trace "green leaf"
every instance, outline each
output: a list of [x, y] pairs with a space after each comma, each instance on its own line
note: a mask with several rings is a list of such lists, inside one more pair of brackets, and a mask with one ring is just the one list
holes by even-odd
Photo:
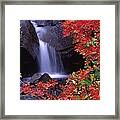
[[94, 44], [96, 47], [97, 43], [98, 42], [93, 42], [93, 46]]
[[90, 43], [88, 42], [86, 45], [86, 47], [90, 47]]
[[95, 66], [97, 63], [97, 61], [92, 61], [92, 62]]
[[77, 96], [77, 100], [80, 100], [80, 96]]
[[95, 70], [95, 77], [96, 79], [100, 79], [100, 70]]
[[90, 74], [90, 78], [92, 82], [93, 80], [94, 82], [95, 76], [94, 74]]
[[89, 79], [85, 79], [84, 82], [87, 86], [90, 86], [92, 83]]
[[100, 80], [100, 70], [98, 69], [93, 70], [95, 71], [90, 72], [90, 75], [89, 76], [92, 81], [96, 81]]

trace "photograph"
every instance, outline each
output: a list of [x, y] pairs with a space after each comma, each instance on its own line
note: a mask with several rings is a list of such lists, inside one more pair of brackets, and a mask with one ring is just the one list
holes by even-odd
[[1, 13], [1, 55], [1, 93], [0, 97], [1, 105], [0, 103], [1, 109], [0, 118], [5, 119], [47, 119], [45, 120], [54, 119], [101, 119], [105, 120], [109, 119], [114, 120], [114, 119], [118, 120], [120, 107], [119, 102], [119, 50], [119, 22], [120, 3], [116, 0], [106, 1], [108, 0], [93, 1], [81, 0], [75, 1], [71, 0], [63, 1], [40, 1], [6, 1], [2, 0]]
[[19, 20], [20, 26], [20, 100], [100, 100], [100, 19], [92, 20], [81, 20]]

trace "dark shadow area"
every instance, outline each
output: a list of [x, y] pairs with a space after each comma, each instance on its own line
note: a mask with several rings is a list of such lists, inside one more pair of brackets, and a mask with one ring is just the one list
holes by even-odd
[[31, 76], [38, 71], [37, 65], [37, 61], [32, 58], [32, 57], [26, 49], [22, 47], [20, 47], [20, 72], [23, 78], [24, 77], [30, 77]]
[[64, 64], [64, 68], [67, 74], [71, 74], [70, 73], [78, 71], [81, 67], [82, 70], [84, 67], [84, 62], [85, 60], [82, 55], [81, 55], [73, 50], [71, 52], [67, 53], [67, 54], [62, 56], [63, 64]]

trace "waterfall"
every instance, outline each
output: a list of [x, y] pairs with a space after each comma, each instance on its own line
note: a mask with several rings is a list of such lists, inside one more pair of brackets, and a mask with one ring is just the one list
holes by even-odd
[[49, 44], [49, 43], [42, 41], [44, 39], [43, 35], [44, 37], [47, 31], [48, 33], [47, 29], [46, 29], [43, 27], [37, 27], [36, 23], [31, 21], [31, 22], [35, 28], [37, 35], [39, 39], [39, 53], [37, 59], [38, 57], [38, 62], [39, 72], [42, 74], [47, 73], [53, 78], [63, 78], [68, 76], [65, 74], [63, 65], [60, 54], [57, 52], [56, 52], [55, 48], [50, 45]]
[[43, 40], [39, 40], [39, 53], [38, 58], [39, 68], [39, 72], [42, 73], [56, 74], [60, 73], [58, 74], [63, 74], [64, 72], [64, 70], [62, 62], [60, 55], [56, 52], [55, 48], [51, 46], [47, 43], [42, 41]]

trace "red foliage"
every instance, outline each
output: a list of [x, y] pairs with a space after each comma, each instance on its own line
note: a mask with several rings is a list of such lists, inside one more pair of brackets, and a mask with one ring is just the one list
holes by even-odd
[[31, 94], [29, 95], [38, 97], [38, 99], [47, 99], [45, 97], [47, 96], [48, 99], [53, 99], [53, 96], [49, 94], [48, 89], [48, 88], [53, 87], [57, 84], [57, 81], [53, 80], [51, 80], [47, 82], [41, 82], [41, 81], [36, 84], [37, 85], [23, 84], [23, 85], [20, 90], [21, 93], [26, 95]]
[[100, 50], [100, 38], [99, 40], [100, 36], [100, 21], [98, 20], [75, 20], [71, 21], [67, 20], [65, 22], [64, 21], [62, 25], [63, 27], [63, 33], [64, 37], [68, 36], [72, 36], [74, 39], [74, 43], [78, 43], [75, 46], [75, 51], [79, 52], [81, 54], [87, 59], [92, 58], [90, 59], [94, 60], [98, 59], [99, 62]]
[[28, 84], [24, 84], [21, 89], [21, 92], [25, 92], [23, 93], [26, 94], [30, 93], [31, 89], [30, 85]]
[[[21, 93], [23, 93], [26, 95], [30, 94], [31, 96], [35, 96], [39, 99], [42, 99], [47, 100], [45, 99], [54, 100], [58, 99], [61, 100], [99, 100], [100, 98], [100, 85], [99, 81], [100, 61], [100, 21], [98, 20], [65, 20], [62, 25], [63, 29], [63, 33], [64, 37], [69, 36], [73, 37], [73, 44], [76, 43], [74, 47], [76, 49], [74, 50], [81, 54], [82, 54], [85, 59], [85, 65], [83, 70], [81, 70], [81, 69], [76, 72], [73, 72], [68, 78], [65, 85], [59, 85], [62, 90], [62, 92], [58, 95], [55, 96], [55, 95], [49, 92], [49, 89], [55, 89], [55, 85], [59, 83], [58, 82], [54, 80], [51, 80], [47, 82], [43, 82], [41, 81], [39, 82], [35, 85], [24, 84], [21, 88]], [[94, 64], [91, 67], [90, 63]]]
[[73, 82], [69, 81], [71, 82], [67, 83], [63, 90], [63, 91], [58, 97], [58, 99], [62, 100], [66, 100], [71, 99], [72, 96], [73, 98], [73, 94], [75, 89], [75, 84], [74, 86]]
[[[99, 70], [100, 68], [100, 21], [98, 20], [65, 20], [62, 25], [63, 29], [63, 33], [64, 37], [69, 36], [73, 37], [73, 44], [76, 43], [74, 47], [76, 51], [83, 55], [83, 57], [86, 59], [85, 64], [85, 70], [80, 70], [76, 72], [75, 71], [75, 75], [70, 75], [70, 77], [68, 79], [73, 81], [76, 85], [77, 86], [81, 83], [80, 81], [87, 79], [88, 79], [88, 81], [92, 83], [92, 79], [94, 78], [90, 78], [90, 72], [94, 71], [95, 70]], [[80, 96], [78, 95], [80, 98], [78, 99], [96, 99], [96, 100], [100, 99], [99, 94], [99, 88], [95, 89], [93, 86], [94, 89], [91, 90], [91, 87], [89, 87], [90, 94], [88, 94], [88, 91], [87, 91], [85, 86], [83, 84], [81, 90], [77, 90], [77, 95], [80, 91]], [[88, 65], [91, 63], [93, 63], [93, 64], [93, 66]], [[92, 74], [95, 76], [94, 74], [96, 73]], [[96, 61], [96, 64], [94, 64], [95, 63]], [[88, 82], [87, 84], [89, 84]]]

